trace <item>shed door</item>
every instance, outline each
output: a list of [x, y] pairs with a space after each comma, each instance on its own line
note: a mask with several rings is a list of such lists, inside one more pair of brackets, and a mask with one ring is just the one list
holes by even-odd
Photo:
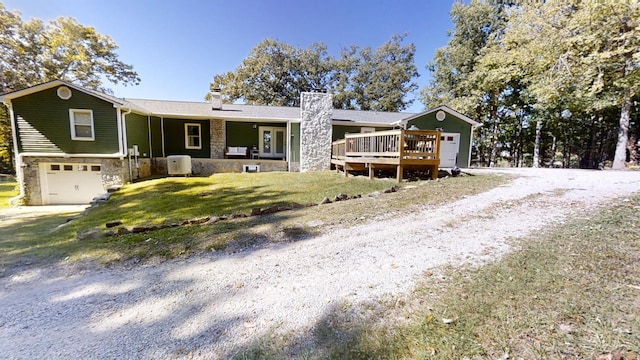
[[457, 161], [457, 157], [459, 152], [460, 134], [458, 133], [441, 133], [440, 150], [440, 167], [447, 168], [451, 168], [455, 166]]
[[54, 163], [41, 163], [42, 177], [42, 196], [44, 204], [89, 204], [93, 198], [106, 192], [102, 184], [101, 165], [97, 164], [76, 164]]

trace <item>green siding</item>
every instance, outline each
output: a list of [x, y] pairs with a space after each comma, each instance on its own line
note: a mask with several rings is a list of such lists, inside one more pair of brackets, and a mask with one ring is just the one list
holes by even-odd
[[138, 145], [140, 157], [146, 158], [150, 157], [149, 133], [148, 118], [147, 116], [133, 113], [129, 113], [125, 118], [127, 141], [127, 147], [132, 149], [133, 145]]
[[292, 137], [290, 138], [291, 160], [293, 162], [300, 162], [300, 123], [291, 123], [291, 133]]
[[407, 124], [407, 128], [411, 127], [412, 124], [423, 130], [434, 130], [437, 128], [442, 128], [442, 131], [446, 133], [460, 133], [460, 141], [457, 164], [461, 167], [468, 167], [469, 161], [469, 153], [471, 130], [471, 124], [447, 112], [444, 121], [438, 121], [435, 116], [436, 111], [411, 120]]
[[[195, 158], [211, 158], [210, 145], [210, 120], [192, 120], [182, 119], [164, 118], [165, 150], [165, 156], [176, 155], [188, 155]], [[201, 125], [201, 139], [202, 145], [201, 149], [186, 149], [185, 144], [185, 123], [195, 123]]]
[[278, 127], [286, 128], [286, 124], [282, 123], [262, 123], [240, 122], [226, 121], [226, 146], [245, 146], [251, 149], [254, 145], [257, 149], [259, 145], [259, 127], [263, 126]]
[[[61, 152], [71, 154], [110, 154], [119, 152], [117, 112], [112, 103], [100, 99], [71, 88], [72, 96], [69, 100], [61, 100], [57, 95], [57, 87], [55, 87], [12, 100], [12, 105], [15, 117], [14, 121], [19, 122], [23, 136], [19, 142], [19, 152]], [[69, 109], [88, 109], [93, 111], [93, 116], [95, 140], [91, 141], [81, 140], [72, 140], [69, 113]], [[30, 136], [24, 136], [27, 129]]]
[[[361, 133], [361, 128], [366, 127], [364, 128], [369, 128], [372, 126], [353, 126], [333, 125], [332, 130], [332, 141], [341, 140], [339, 139], [344, 139], [346, 133]], [[381, 131], [393, 129], [390, 125], [389, 127], [375, 127], [375, 131]]]
[[152, 152], [151, 157], [163, 157], [162, 131], [162, 123], [159, 117], [150, 116], [151, 146]]

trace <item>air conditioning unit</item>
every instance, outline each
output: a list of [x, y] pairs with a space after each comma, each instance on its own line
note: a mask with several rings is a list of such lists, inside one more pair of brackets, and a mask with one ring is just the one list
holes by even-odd
[[191, 175], [192, 171], [191, 157], [188, 155], [172, 155], [167, 157], [167, 167], [169, 175]]

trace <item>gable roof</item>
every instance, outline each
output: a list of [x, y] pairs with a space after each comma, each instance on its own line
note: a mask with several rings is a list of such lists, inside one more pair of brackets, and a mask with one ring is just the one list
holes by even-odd
[[442, 105], [431, 109], [417, 114], [415, 114], [400, 121], [399, 123], [407, 124], [408, 121], [415, 119], [422, 116], [436, 112], [441, 110], [446, 112], [464, 121], [469, 123], [473, 128], [481, 127], [483, 124], [475, 121], [453, 109], [452, 109], [445, 105]]
[[[199, 118], [203, 119], [218, 118], [227, 120], [246, 121], [266, 120], [271, 121], [301, 121], [300, 107], [230, 104], [223, 104], [222, 109], [213, 110], [210, 102], [201, 102], [120, 98], [101, 92], [85, 88], [63, 80], [54, 80], [48, 82], [5, 94], [0, 99], [9, 100], [59, 86], [66, 86], [75, 90], [80, 91], [111, 103], [116, 107], [130, 109], [138, 113], [163, 117]], [[332, 119], [334, 124], [343, 125], [394, 126], [424, 114], [419, 114], [399, 112], [388, 112], [353, 110], [333, 109]], [[463, 115], [454, 112], [456, 116], [465, 120], [472, 121]]]
[[23, 89], [7, 93], [1, 96], [1, 100], [10, 100], [21, 97], [52, 88], [60, 86], [66, 86], [75, 90], [80, 91], [114, 104], [121, 105], [125, 103], [124, 99], [120, 99], [113, 96], [85, 88], [63, 80], [53, 80], [48, 82], [43, 83]]
[[163, 100], [136, 99], [125, 99], [129, 102], [146, 110], [149, 114], [157, 116], [180, 117], [184, 117], [217, 118], [239, 120], [253, 120], [264, 119], [284, 121], [295, 120], [300, 118], [300, 109], [296, 107], [266, 106], [231, 104], [224, 104], [221, 110], [213, 110], [210, 102], [171, 101]]

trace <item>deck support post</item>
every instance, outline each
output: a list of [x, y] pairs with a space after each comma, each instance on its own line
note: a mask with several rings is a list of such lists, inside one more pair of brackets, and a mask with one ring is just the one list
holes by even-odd
[[398, 165], [397, 168], [397, 182], [402, 182], [403, 174], [403, 167], [402, 165]]
[[437, 180], [438, 178], [438, 167], [439, 166], [435, 165], [431, 167], [431, 176], [432, 180]]
[[373, 180], [374, 178], [375, 172], [374, 165], [372, 164], [368, 164], [369, 172], [369, 179]]

